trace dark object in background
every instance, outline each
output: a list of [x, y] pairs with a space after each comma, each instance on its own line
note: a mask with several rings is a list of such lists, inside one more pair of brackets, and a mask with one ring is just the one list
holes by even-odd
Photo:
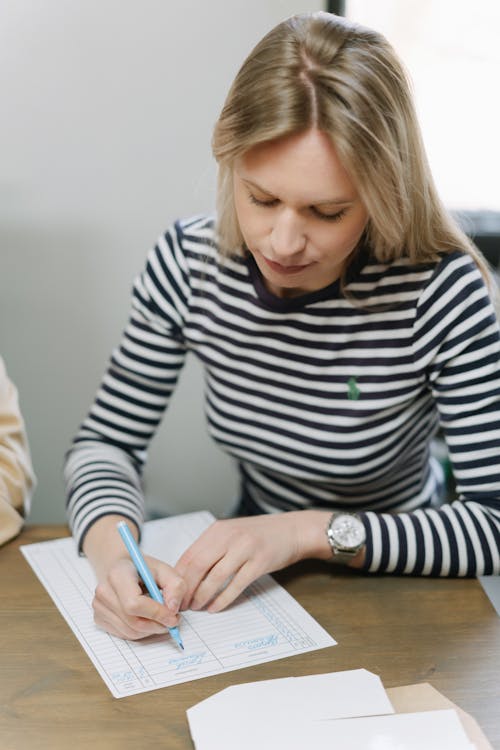
[[339, 15], [345, 16], [345, 0], [329, 0], [327, 3], [327, 11], [334, 14]]
[[466, 234], [471, 237], [493, 268], [500, 272], [500, 211], [458, 211], [453, 214]]

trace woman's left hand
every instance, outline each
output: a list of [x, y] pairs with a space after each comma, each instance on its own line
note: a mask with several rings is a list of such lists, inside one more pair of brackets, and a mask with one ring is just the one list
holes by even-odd
[[[296, 511], [273, 515], [263, 515], [216, 521], [185, 551], [175, 566], [175, 571], [183, 578], [187, 588], [180, 608], [198, 610], [206, 607], [209, 612], [218, 612], [230, 605], [248, 585], [265, 573], [276, 571], [309, 556], [328, 558], [330, 554], [324, 531], [328, 515], [320, 511]], [[319, 542], [320, 547], [314, 555], [314, 545]]]

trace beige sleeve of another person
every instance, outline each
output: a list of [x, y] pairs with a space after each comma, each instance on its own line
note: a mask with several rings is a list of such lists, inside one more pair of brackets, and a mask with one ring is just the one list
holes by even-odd
[[18, 534], [23, 524], [23, 520], [29, 510], [31, 496], [35, 485], [35, 481], [25, 429], [18, 402], [17, 390], [7, 375], [4, 363], [0, 356], [0, 544], [4, 543]]

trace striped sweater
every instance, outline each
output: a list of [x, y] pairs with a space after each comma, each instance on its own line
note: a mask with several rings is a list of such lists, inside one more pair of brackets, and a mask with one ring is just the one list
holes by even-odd
[[[500, 572], [500, 339], [498, 322], [481, 275], [471, 258], [462, 252], [447, 254], [438, 263], [413, 265], [406, 258], [384, 266], [363, 250], [350, 274], [345, 294], [337, 281], [322, 290], [294, 298], [281, 299], [268, 292], [252, 257], [221, 259], [216, 246], [213, 220], [199, 217], [175, 224], [149, 253], [144, 271], [134, 282], [130, 319], [107, 370], [89, 414], [78, 431], [65, 463], [69, 521], [79, 545], [91, 524], [106, 513], [119, 513], [140, 525], [143, 518], [141, 475], [150, 441], [168, 405], [187, 353], [192, 351], [203, 364], [206, 384], [206, 413], [211, 437], [238, 462], [245, 505], [252, 512], [275, 512], [308, 508], [341, 509], [359, 512], [367, 532], [366, 571], [422, 575], [467, 576]], [[457, 500], [439, 505], [439, 481], [428, 446], [439, 427], [446, 438], [456, 482]]]

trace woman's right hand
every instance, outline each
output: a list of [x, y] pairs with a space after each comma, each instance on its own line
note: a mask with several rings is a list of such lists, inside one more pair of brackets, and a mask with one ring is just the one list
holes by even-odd
[[[137, 640], [148, 636], [166, 633], [167, 628], [176, 627], [179, 622], [179, 609], [185, 593], [186, 586], [183, 580], [169, 565], [152, 557], [144, 556], [155, 580], [164, 598], [165, 604], [161, 604], [152, 599], [144, 589], [134, 565], [125, 549], [116, 527], [117, 520], [128, 520], [115, 516], [108, 516], [96, 522], [90, 529], [84, 540], [84, 551], [95, 569], [99, 582], [96, 588], [93, 602], [94, 620], [98, 626], [113, 635], [130, 640]], [[134, 525], [127, 521], [132, 532], [137, 536], [137, 530]]]
[[165, 633], [166, 629], [179, 625], [179, 610], [185, 589], [185, 584], [170, 566], [154, 558], [143, 556], [158, 586], [164, 597], [165, 605], [160, 604], [151, 598], [140, 583], [137, 572], [131, 560], [120, 559], [111, 568], [106, 578], [97, 585], [93, 601], [94, 619], [97, 625], [111, 634], [130, 640], [136, 640], [152, 635]]

